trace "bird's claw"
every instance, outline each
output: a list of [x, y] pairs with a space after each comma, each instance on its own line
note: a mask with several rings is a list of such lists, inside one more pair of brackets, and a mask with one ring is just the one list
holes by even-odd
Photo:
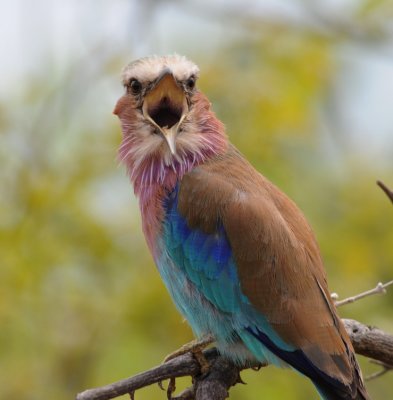
[[176, 389], [176, 383], [175, 378], [170, 378], [169, 381], [167, 389], [167, 399], [170, 400], [172, 399], [172, 395]]
[[208, 361], [205, 356], [201, 350], [193, 352], [192, 353], [193, 357], [195, 358], [198, 363], [200, 367], [200, 371], [201, 375], [204, 375], [208, 373], [210, 369], [210, 365]]
[[[197, 361], [200, 366], [200, 373], [203, 375], [207, 373], [210, 369], [210, 365], [203, 353], [203, 350], [212, 343], [214, 342], [214, 338], [210, 335], [207, 335], [200, 339], [197, 339], [187, 343], [174, 352], [165, 357], [163, 364], [175, 358], [190, 352]], [[164, 390], [161, 381], [159, 383], [160, 388]]]
[[172, 353], [166, 356], [163, 362], [164, 363], [165, 363], [175, 358], [185, 354], [188, 353], [196, 354], [197, 353], [202, 353], [203, 350], [209, 345], [214, 342], [214, 338], [210, 335], [208, 335], [201, 338], [202, 339], [197, 339], [185, 344], [178, 349]]
[[[203, 350], [209, 345], [214, 342], [214, 338], [209, 334], [201, 339], [197, 339], [187, 343], [174, 352], [165, 357], [163, 364], [175, 358], [188, 353], [191, 353], [198, 363], [200, 367], [200, 372], [202, 376], [208, 373], [210, 368], [210, 365], [203, 353]], [[176, 389], [176, 385], [175, 378], [170, 378], [166, 391], [168, 400], [172, 399], [172, 395]], [[165, 390], [162, 380], [157, 383], [161, 390]]]
[[168, 386], [167, 389], [164, 388], [162, 380], [157, 383], [160, 389], [167, 392], [167, 399], [170, 400], [172, 399], [172, 395], [176, 389], [176, 382], [175, 378], [171, 377], [173, 378], [169, 378]]

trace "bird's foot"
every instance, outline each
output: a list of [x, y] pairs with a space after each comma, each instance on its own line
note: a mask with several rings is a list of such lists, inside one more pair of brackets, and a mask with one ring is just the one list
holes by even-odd
[[164, 363], [186, 353], [191, 353], [195, 358], [198, 362], [201, 368], [201, 373], [204, 374], [209, 371], [210, 366], [204, 355], [202, 351], [209, 345], [214, 342], [214, 338], [210, 335], [206, 335], [200, 339], [196, 339], [184, 345], [174, 352], [165, 357]]
[[159, 388], [167, 393], [167, 398], [168, 400], [172, 400], [172, 395], [176, 389], [176, 380], [174, 377], [170, 377], [169, 380], [167, 389], [164, 388], [163, 383], [164, 382], [160, 381], [158, 383]]
[[[206, 335], [201, 339], [196, 339], [184, 345], [177, 350], [165, 357], [163, 364], [179, 356], [183, 355], [187, 353], [191, 353], [200, 365], [201, 374], [205, 374], [209, 371], [210, 367], [209, 363], [203, 354], [203, 350], [209, 345], [214, 342], [214, 338], [210, 335]], [[171, 378], [168, 385], [167, 392], [167, 398], [171, 400], [172, 395], [176, 388], [175, 378]], [[163, 390], [165, 390], [163, 386], [162, 382], [158, 382], [159, 387]]]

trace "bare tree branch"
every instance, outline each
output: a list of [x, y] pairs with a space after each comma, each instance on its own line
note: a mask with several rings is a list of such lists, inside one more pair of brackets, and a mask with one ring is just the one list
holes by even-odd
[[[193, 377], [193, 388], [188, 389], [178, 396], [172, 398], [179, 400], [222, 400], [227, 398], [229, 388], [237, 383], [241, 382], [239, 373], [242, 368], [237, 367], [228, 360], [218, 354], [215, 349], [210, 349], [203, 352], [211, 366], [209, 373], [201, 376], [199, 363], [189, 354], [180, 356], [166, 363], [134, 376], [102, 387], [87, 390], [78, 394], [75, 400], [108, 400], [128, 393], [132, 393], [139, 389], [167, 379], [188, 376]], [[375, 359], [388, 366], [393, 365], [393, 336], [373, 327], [369, 327], [355, 320], [343, 319], [344, 324], [353, 344], [356, 353]]]
[[[196, 360], [189, 353], [178, 357], [164, 364], [158, 366], [134, 376], [99, 388], [90, 389], [78, 394], [76, 398], [78, 400], [102, 400], [111, 399], [125, 394], [134, 392], [136, 390], [161, 381], [175, 377], [190, 376], [196, 376], [199, 372], [199, 366]], [[217, 352], [210, 357], [206, 355], [207, 359], [211, 362], [213, 357], [217, 357]]]
[[[78, 394], [76, 400], [105, 400], [114, 398], [128, 393], [132, 393], [139, 389], [167, 379], [185, 376], [190, 376], [195, 377], [194, 388], [195, 397], [199, 400], [218, 400], [226, 398], [228, 394], [227, 389], [239, 381], [239, 369], [233, 365], [230, 361], [218, 355], [216, 349], [209, 349], [204, 352], [204, 355], [210, 364], [211, 368], [208, 375], [204, 376], [199, 376], [200, 372], [200, 366], [197, 360], [190, 354], [182, 355], [149, 370], [129, 378], [101, 387], [87, 390]], [[184, 393], [189, 397], [177, 397], [182, 399], [189, 398], [192, 392], [189, 390]]]

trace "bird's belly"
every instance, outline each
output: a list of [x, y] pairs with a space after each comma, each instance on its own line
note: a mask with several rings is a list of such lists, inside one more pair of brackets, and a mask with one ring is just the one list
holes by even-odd
[[[235, 362], [242, 364], [248, 361], [254, 361], [257, 359], [242, 341], [238, 333], [244, 330], [244, 326], [238, 321], [238, 317], [232, 313], [226, 313], [219, 310], [212, 304], [188, 278], [185, 273], [181, 268], [177, 267], [167, 252], [164, 249], [156, 261], [161, 276], [178, 309], [187, 320], [196, 336], [200, 338], [208, 334], [212, 335], [215, 339], [216, 345], [220, 352], [230, 358]], [[264, 362], [269, 362], [265, 357], [259, 356], [257, 361]]]

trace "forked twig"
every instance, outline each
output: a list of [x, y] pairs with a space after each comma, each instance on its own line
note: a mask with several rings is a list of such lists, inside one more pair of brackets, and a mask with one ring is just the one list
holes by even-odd
[[[331, 296], [335, 303], [336, 307], [338, 307], [351, 303], [368, 296], [376, 294], [385, 294], [387, 287], [393, 284], [393, 280], [392, 280], [384, 284], [378, 283], [376, 287], [372, 289], [351, 297], [349, 297], [340, 301], [337, 301], [338, 297], [337, 293], [332, 293]], [[393, 203], [393, 191], [388, 188], [384, 183], [378, 180], [377, 184], [384, 192]]]
[[[390, 281], [384, 284], [380, 282], [377, 284], [375, 288], [366, 291], [358, 294], [354, 296], [349, 297], [340, 301], [336, 301], [335, 303], [336, 307], [339, 307], [344, 305], [349, 304], [366, 297], [369, 296], [377, 294], [385, 294], [386, 292], [386, 288], [389, 286], [393, 285], [393, 280]], [[333, 293], [333, 299], [337, 299], [338, 297], [336, 293]]]

